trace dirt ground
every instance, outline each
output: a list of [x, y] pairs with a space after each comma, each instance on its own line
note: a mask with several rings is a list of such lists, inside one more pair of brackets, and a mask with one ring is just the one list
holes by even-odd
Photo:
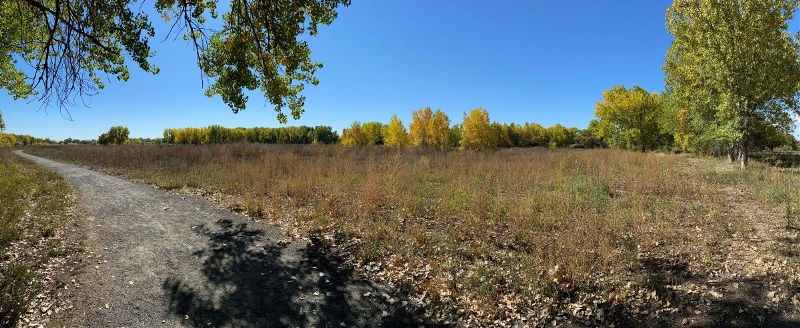
[[[703, 241], [695, 246], [703, 250], [690, 252], [691, 256], [671, 254], [670, 245], [660, 245], [640, 254], [640, 260], [644, 269], [649, 273], [653, 285], [658, 291], [661, 308], [659, 313], [639, 313], [628, 323], [634, 326], [645, 324], [651, 326], [694, 327], [800, 327], [800, 271], [800, 230], [795, 219], [788, 219], [781, 209], [767, 204], [759, 198], [745, 184], [718, 190], [730, 205], [721, 212], [721, 218], [735, 218], [744, 229], [733, 229], [728, 238]], [[700, 227], [681, 227], [681, 229], [695, 230], [698, 236], [704, 235]], [[716, 170], [731, 170], [730, 166], [719, 165]]]

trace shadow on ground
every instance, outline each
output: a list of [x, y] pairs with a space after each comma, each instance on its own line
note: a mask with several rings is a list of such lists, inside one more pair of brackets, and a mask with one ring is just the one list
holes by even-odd
[[206, 226], [196, 228], [198, 233], [208, 238], [208, 247], [194, 254], [205, 259], [201, 269], [202, 281], [172, 277], [163, 281], [163, 289], [167, 297], [170, 312], [184, 319], [184, 324], [199, 327], [297, 327], [382, 326], [386, 327], [437, 326], [420, 315], [420, 311], [364, 281], [358, 280], [350, 270], [341, 269], [337, 263], [310, 247], [305, 248], [289, 247], [266, 239], [264, 231], [249, 228], [245, 223], [235, 223], [229, 220], [219, 220], [213, 229]]
[[[768, 279], [757, 279], [742, 277], [720, 279], [704, 274], [690, 273], [689, 264], [686, 260], [645, 258], [640, 261], [648, 274], [649, 288], [657, 291], [663, 301], [668, 301], [680, 310], [658, 316], [635, 316], [621, 321], [619, 326], [635, 327], [644, 325], [648, 326], [673, 327], [800, 327], [800, 318], [786, 314], [792, 311], [791, 305], [773, 303], [770, 294], [771, 290]], [[718, 292], [716, 297], [693, 292], [669, 290], [666, 286], [682, 284], [699, 285], [707, 286]]]
[[[605, 317], [601, 323], [596, 321], [586, 322], [586, 318], [570, 315], [565, 316], [565, 327], [602, 326], [627, 327], [705, 327], [709, 328], [736, 327], [800, 327], [800, 316], [793, 314], [795, 309], [790, 302], [773, 303], [769, 278], [721, 278], [690, 271], [690, 263], [685, 259], [677, 258], [645, 257], [640, 259], [636, 271], [644, 273], [643, 287], [656, 293], [661, 304], [677, 310], [660, 312], [645, 308], [637, 308], [637, 304], [608, 304], [603, 307]], [[669, 286], [705, 286], [699, 289], [677, 290]], [[784, 242], [796, 243], [796, 240], [780, 240]], [[716, 296], [710, 295], [709, 290], [715, 290]], [[800, 292], [800, 288], [794, 286], [795, 292]]]

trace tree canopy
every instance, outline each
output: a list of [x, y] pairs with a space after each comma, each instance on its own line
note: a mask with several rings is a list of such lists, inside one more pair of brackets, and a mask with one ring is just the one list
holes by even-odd
[[498, 138], [497, 131], [492, 127], [488, 113], [485, 109], [479, 107], [472, 110], [469, 114], [463, 113], [463, 119], [461, 135], [461, 146], [466, 149], [473, 149], [480, 150], [497, 148]]
[[661, 114], [662, 100], [660, 94], [647, 92], [644, 88], [638, 86], [628, 89], [623, 86], [617, 86], [603, 93], [603, 101], [596, 103], [595, 115], [599, 118], [596, 129], [598, 136], [602, 138], [612, 147], [616, 148], [639, 149], [643, 151], [657, 147], [660, 133], [658, 119]]
[[688, 126], [683, 129], [683, 137], [690, 137], [728, 141], [738, 153], [742, 168], [746, 166], [756, 124], [760, 120], [773, 124], [772, 118], [781, 118], [781, 113], [798, 112], [798, 98], [800, 87], [800, 42], [787, 31], [787, 24], [800, 4], [799, 0], [675, 0], [666, 13], [667, 27], [674, 39], [668, 51], [664, 67], [667, 89], [675, 103], [678, 119]]
[[[46, 105], [56, 105], [62, 110], [84, 96], [94, 94], [104, 87], [100, 74], [107, 74], [123, 81], [129, 79], [128, 58], [146, 72], [157, 74], [159, 69], [149, 62], [153, 55], [149, 42], [156, 34], [147, 14], [135, 0], [94, 1], [90, 0], [46, 1], [42, 0], [5, 0], [0, 8], [0, 78], [0, 86], [15, 99], [35, 96]], [[222, 14], [220, 30], [212, 30], [205, 25], [209, 19], [218, 20], [217, 0], [156, 0], [155, 7], [156, 12], [172, 25], [169, 34], [180, 33], [195, 47], [197, 63], [209, 84], [205, 92], [209, 96], [219, 95], [234, 113], [244, 109], [248, 99], [244, 90], [260, 90], [275, 108], [279, 122], [286, 122], [285, 107], [295, 119], [302, 114], [305, 97], [301, 94], [306, 84], [318, 84], [313, 73], [323, 65], [311, 59], [308, 43], [302, 39], [303, 35], [317, 35], [319, 24], [330, 24], [337, 16], [336, 8], [340, 5], [348, 6], [351, 0], [230, 0], [229, 12]]]
[[397, 117], [397, 115], [393, 115], [390, 120], [389, 124], [385, 126], [382, 132], [384, 136], [384, 144], [390, 147], [404, 148], [410, 146], [408, 133], [402, 122]]
[[102, 145], [110, 145], [108, 144], [116, 145], [120, 145], [124, 144], [128, 141], [129, 137], [129, 128], [122, 126], [114, 126], [109, 129], [109, 131], [100, 135], [98, 139], [98, 143]]
[[433, 116], [433, 112], [429, 106], [425, 108], [416, 110], [412, 112], [412, 120], [409, 126], [409, 133], [410, 141], [413, 146], [428, 146], [431, 142], [429, 134], [430, 129], [429, 128]]
[[350, 128], [344, 128], [340, 141], [342, 145], [349, 146], [368, 146], [384, 144], [382, 132], [386, 130], [384, 125], [382, 123], [373, 121], [364, 123], [356, 122], [352, 123]]

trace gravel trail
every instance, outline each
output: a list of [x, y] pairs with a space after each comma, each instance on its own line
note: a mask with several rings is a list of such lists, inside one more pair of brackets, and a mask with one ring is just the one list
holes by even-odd
[[356, 277], [354, 273], [339, 266], [304, 242], [283, 242], [284, 232], [279, 226], [254, 222], [244, 217], [216, 207], [195, 196], [180, 195], [72, 165], [57, 162], [16, 151], [18, 155], [32, 160], [63, 175], [75, 186], [81, 206], [87, 215], [87, 252], [95, 257], [75, 278], [82, 283], [81, 291], [75, 294], [74, 308], [63, 312], [58, 324], [70, 327], [291, 327], [390, 326], [431, 325], [407, 301]]

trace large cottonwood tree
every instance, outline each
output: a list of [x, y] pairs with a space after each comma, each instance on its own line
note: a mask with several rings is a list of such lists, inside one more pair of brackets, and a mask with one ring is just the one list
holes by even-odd
[[102, 145], [121, 145], [126, 143], [129, 139], [129, 135], [130, 133], [128, 128], [123, 126], [112, 126], [108, 132], [101, 134], [98, 138], [98, 143]]
[[661, 133], [658, 123], [662, 108], [662, 99], [660, 94], [649, 92], [637, 85], [630, 89], [623, 86], [617, 86], [603, 92], [603, 100], [596, 104], [595, 114], [599, 119], [595, 130], [612, 148], [625, 148], [638, 149], [643, 152], [647, 149], [657, 148]]
[[778, 112], [798, 112], [798, 98], [800, 86], [800, 63], [798, 40], [787, 31], [787, 23], [793, 16], [800, 2], [796, 0], [675, 0], [666, 13], [667, 27], [674, 39], [668, 51], [664, 67], [667, 87], [678, 107], [680, 114], [689, 117], [686, 121], [695, 122], [697, 134], [716, 135], [733, 141], [743, 168], [747, 164], [755, 120], [759, 117], [776, 117]]
[[[84, 96], [93, 94], [103, 87], [102, 78], [107, 74], [123, 81], [129, 79], [128, 58], [146, 72], [155, 74], [159, 69], [149, 62], [153, 55], [149, 43], [156, 33], [146, 12], [136, 0], [1, 0], [0, 8], [0, 89], [5, 89], [14, 99], [35, 96], [46, 105], [54, 105], [63, 110]], [[194, 46], [197, 62], [208, 83], [206, 91], [207, 96], [219, 95], [234, 112], [244, 109], [248, 99], [244, 90], [260, 90], [274, 107], [281, 122], [286, 122], [285, 107], [295, 119], [302, 113], [305, 98], [301, 93], [306, 84], [318, 84], [313, 73], [323, 65], [310, 59], [311, 51], [303, 36], [317, 34], [319, 24], [330, 24], [337, 16], [336, 7], [349, 4], [351, 0], [229, 0], [230, 11], [222, 15], [220, 24], [206, 24], [210, 20], [219, 20], [218, 0], [155, 0], [155, 11], [173, 25], [170, 34], [184, 33], [184, 38]], [[214, 30], [206, 26], [221, 26]]]

